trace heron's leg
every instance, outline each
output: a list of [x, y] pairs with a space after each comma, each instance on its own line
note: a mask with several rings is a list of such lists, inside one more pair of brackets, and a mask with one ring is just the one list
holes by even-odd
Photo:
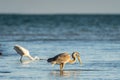
[[63, 62], [62, 65], [62, 69], [63, 69], [65, 64]]
[[65, 64], [63, 63], [61, 63], [60, 66], [60, 70], [63, 70]]
[[52, 66], [53, 68], [55, 64], [52, 64]]
[[60, 64], [60, 70], [62, 70], [62, 64]]
[[57, 63], [54, 61], [52, 61], [52, 67]]

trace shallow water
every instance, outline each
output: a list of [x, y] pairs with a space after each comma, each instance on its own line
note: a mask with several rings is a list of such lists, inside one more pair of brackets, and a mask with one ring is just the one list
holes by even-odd
[[[66, 80], [80, 79], [85, 80], [119, 80], [120, 78], [120, 73], [119, 75], [120, 69], [120, 47], [120, 43], [118, 40], [117, 42], [109, 41], [85, 41], [41, 41], [25, 42], [20, 41], [18, 42], [2, 42], [1, 47], [3, 54], [4, 52], [3, 56], [0, 56], [0, 68], [1, 66], [0, 73], [0, 79], [3, 80], [22, 80], [34, 80], [32, 79], [39, 80], [57, 80], [61, 79]], [[66, 64], [63, 71], [59, 71], [59, 65], [55, 65], [53, 68], [52, 65], [45, 60], [43, 60], [31, 61], [26, 58], [25, 57], [22, 63], [19, 60], [20, 56], [13, 50], [13, 46], [16, 44], [18, 44], [23, 46], [29, 50], [32, 56], [38, 56], [43, 59], [48, 59], [46, 58], [52, 57], [57, 54], [63, 52], [69, 52], [71, 55], [73, 51], [77, 51], [80, 52], [81, 58], [83, 63], [81, 66], [78, 62], [78, 61], [74, 64]]]
[[[120, 15], [66, 15], [14, 15], [0, 14], [0, 53], [4, 53], [3, 54], [0, 58], [0, 80], [120, 80], [120, 26]], [[56, 55], [63, 52], [67, 52], [71, 54], [75, 51], [79, 51], [81, 58], [83, 64], [82, 65], [77, 62], [73, 64], [66, 64], [63, 71], [59, 71], [59, 65], [55, 65], [54, 67], [49, 63], [45, 60]], [[40, 60], [32, 61], [28, 60], [25, 56], [23, 62], [20, 62], [20, 57], [13, 48], [13, 46], [17, 44], [18, 44], [28, 49], [29, 50], [31, 55], [33, 56], [37, 56], [44, 60]]]

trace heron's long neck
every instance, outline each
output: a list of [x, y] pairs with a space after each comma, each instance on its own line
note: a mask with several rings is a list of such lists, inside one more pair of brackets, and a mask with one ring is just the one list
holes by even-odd
[[72, 64], [76, 61], [76, 56], [72, 56], [73, 59], [68, 62]]

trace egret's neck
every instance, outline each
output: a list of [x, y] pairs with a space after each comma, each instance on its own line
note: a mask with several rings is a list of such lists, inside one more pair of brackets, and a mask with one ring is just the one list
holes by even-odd
[[28, 55], [28, 58], [32, 60], [36, 60], [30, 55]]

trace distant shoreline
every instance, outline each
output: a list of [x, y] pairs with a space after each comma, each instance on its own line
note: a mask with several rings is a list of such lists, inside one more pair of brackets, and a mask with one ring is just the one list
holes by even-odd
[[77, 13], [58, 13], [46, 14], [48, 13], [42, 14], [33, 14], [21, 13], [0, 13], [0, 15], [31, 15], [29, 16], [33, 15], [31, 16], [36, 15], [106, 15], [104, 16], [109, 15], [120, 15], [120, 14], [115, 14], [103, 13], [79, 13], [81, 14]]

